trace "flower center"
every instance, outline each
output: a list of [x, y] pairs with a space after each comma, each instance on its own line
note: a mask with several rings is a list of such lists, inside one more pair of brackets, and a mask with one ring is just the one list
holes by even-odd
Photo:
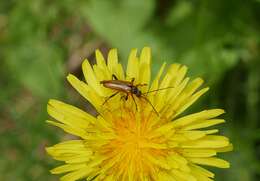
[[154, 112], [147, 112], [143, 111], [137, 112], [135, 110], [124, 107], [124, 109], [121, 109], [117, 115], [110, 115], [110, 122], [112, 123], [115, 137], [100, 149], [102, 154], [106, 155], [107, 159], [104, 163], [106, 169], [116, 171], [118, 176], [121, 177], [123, 173], [133, 172], [133, 175], [138, 176], [138, 174], [150, 175], [153, 173], [155, 173], [158, 167], [153, 163], [157, 162], [152, 158], [156, 158], [165, 156], [169, 153], [166, 147], [166, 142], [165, 138], [154, 134], [153, 127], [154, 123], [156, 117]]
[[125, 147], [131, 149], [129, 148], [134, 149], [140, 149], [142, 145], [142, 143], [144, 143], [146, 141], [144, 135], [137, 130], [137, 128], [133, 129], [129, 128], [125, 128], [125, 130], [121, 130], [119, 134], [120, 134], [120, 139], [122, 139], [122, 143]]

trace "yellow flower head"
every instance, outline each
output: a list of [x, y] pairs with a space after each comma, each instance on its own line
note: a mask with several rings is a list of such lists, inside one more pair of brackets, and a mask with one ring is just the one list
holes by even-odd
[[[218, 152], [232, 151], [232, 146], [227, 137], [216, 135], [218, 129], [206, 129], [207, 127], [222, 123], [225, 121], [216, 117], [224, 113], [223, 109], [211, 109], [184, 116], [179, 116], [202, 95], [209, 89], [200, 87], [204, 81], [199, 77], [191, 81], [186, 77], [187, 67], [177, 64], [172, 64], [166, 69], [164, 63], [155, 77], [151, 82], [151, 48], [145, 47], [141, 52], [140, 57], [137, 56], [137, 50], [132, 50], [129, 57], [126, 73], [118, 61], [117, 50], [111, 49], [106, 62], [100, 51], [96, 51], [96, 64], [92, 67], [86, 59], [83, 63], [82, 67], [86, 83], [69, 74], [67, 79], [75, 89], [95, 107], [99, 115], [95, 117], [75, 107], [56, 100], [50, 100], [48, 104], [48, 113], [57, 121], [46, 121], [51, 124], [59, 127], [70, 134], [78, 136], [77, 140], [66, 141], [47, 148], [47, 152], [55, 159], [66, 163], [50, 171], [54, 174], [65, 174], [60, 179], [64, 181], [72, 181], [80, 179], [94, 180], [129, 181], [156, 181], [165, 180], [182, 181], [186, 180], [193, 181], [211, 181], [215, 174], [198, 165], [204, 165], [222, 168], [228, 168], [230, 163], [216, 157]], [[128, 92], [117, 90], [106, 87], [100, 82], [106, 80], [113, 80], [112, 77], [117, 77], [125, 87], [129, 82], [140, 91], [142, 96]]]

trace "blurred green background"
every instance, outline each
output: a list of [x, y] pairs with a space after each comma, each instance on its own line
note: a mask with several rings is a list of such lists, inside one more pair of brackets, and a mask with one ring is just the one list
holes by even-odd
[[82, 77], [80, 64], [85, 57], [94, 60], [93, 54], [95, 49], [101, 49], [106, 55], [108, 48], [117, 47], [120, 54], [121, 61], [125, 66], [127, 55], [131, 48], [141, 48], [147, 45], [151, 46], [153, 51], [153, 72], [157, 71], [163, 61], [171, 62], [178, 62], [188, 65], [191, 77], [202, 76], [211, 89], [191, 110], [197, 110], [220, 107], [226, 110], [225, 118], [228, 122], [220, 126], [221, 133], [230, 137], [235, 147], [234, 152], [225, 154], [224, 157], [232, 162], [232, 168], [225, 170], [213, 169], [216, 173], [216, 180], [239, 181], [249, 181], [260, 180], [260, 53], [260, 0], [220, 0], [216, 1], [202, 0], [91, 0], [84, 1], [56, 0], [0, 0], [0, 180], [31, 181], [29, 180], [46, 181], [58, 180], [58, 177], [51, 175], [48, 170], [58, 164], [44, 152], [45, 145], [51, 145], [69, 137], [61, 131], [48, 125], [44, 121], [48, 117], [46, 113], [46, 105], [49, 98], [56, 98], [83, 108], [89, 110], [87, 103], [68, 84], [65, 77], [69, 72]]

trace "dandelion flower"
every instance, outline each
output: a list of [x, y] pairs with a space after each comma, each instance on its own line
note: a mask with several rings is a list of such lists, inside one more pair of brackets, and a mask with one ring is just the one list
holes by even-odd
[[[229, 162], [216, 157], [217, 153], [231, 151], [232, 146], [227, 137], [217, 135], [218, 129], [207, 129], [207, 128], [224, 122], [224, 120], [217, 117], [225, 112], [221, 109], [211, 109], [187, 115], [181, 114], [209, 89], [200, 87], [204, 83], [200, 77], [192, 80], [185, 76], [188, 67], [177, 64], [173, 64], [166, 68], [165, 62], [155, 77], [151, 82], [151, 49], [145, 46], [138, 57], [136, 48], [130, 52], [126, 73], [118, 60], [117, 50], [113, 49], [109, 51], [106, 61], [100, 51], [96, 50], [96, 64], [91, 66], [86, 59], [82, 65], [85, 82], [72, 75], [68, 75], [67, 79], [76, 90], [95, 107], [99, 115], [95, 117], [74, 106], [55, 100], [50, 100], [47, 107], [49, 115], [58, 121], [47, 120], [47, 122], [60, 128], [70, 134], [75, 135], [79, 139], [62, 142], [47, 148], [47, 152], [55, 159], [65, 163], [51, 171], [52, 174], [63, 174], [61, 181], [72, 181], [81, 179], [92, 180], [121, 181], [181, 181], [185, 180], [194, 181], [211, 181], [215, 174], [202, 167], [209, 166], [224, 168], [230, 167]], [[113, 74], [120, 80], [130, 81], [134, 77], [134, 84], [147, 84], [147, 86], [141, 86], [140, 90], [144, 92], [171, 87], [160, 91], [154, 91], [144, 96], [150, 101], [135, 97], [136, 105], [131, 95], [127, 100], [123, 99], [124, 93], [120, 93], [108, 100], [106, 99], [116, 91], [103, 86], [99, 81], [112, 79]]]

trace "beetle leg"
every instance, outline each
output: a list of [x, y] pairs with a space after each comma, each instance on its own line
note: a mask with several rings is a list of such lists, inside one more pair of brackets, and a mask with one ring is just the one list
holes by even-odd
[[125, 99], [126, 102], [128, 99], [128, 94], [126, 94]]
[[137, 112], [138, 108], [137, 110], [137, 104], [133, 95], [132, 93], [131, 96], [135, 104], [136, 110]]
[[126, 102], [128, 99], [128, 94], [126, 92], [126, 95], [122, 95], [121, 97], [121, 101], [123, 98]]
[[127, 100], [126, 95], [122, 95], [120, 99], [120, 100], [124, 100], [122, 99]]
[[149, 84], [144, 83], [146, 84], [137, 84], [136, 87], [143, 86], [147, 86]]
[[131, 80], [132, 86], [135, 80], [135, 78], [132, 78]]
[[115, 74], [112, 74], [112, 79], [118, 80], [118, 79]]
[[120, 92], [117, 92], [111, 95], [107, 98], [106, 99], [102, 105], [103, 105], [110, 99], [119, 93]]

